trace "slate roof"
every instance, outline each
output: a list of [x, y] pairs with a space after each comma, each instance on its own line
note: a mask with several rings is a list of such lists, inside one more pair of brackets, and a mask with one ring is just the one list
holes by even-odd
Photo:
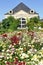
[[[21, 2], [21, 3], [16, 6], [16, 7], [11, 10], [12, 12], [13, 10], [13, 14], [21, 10], [26, 11], [24, 12], [30, 13], [30, 11], [31, 9], [25, 5], [25, 4]], [[6, 13], [5, 15], [9, 14], [10, 13]], [[37, 14], [35, 11], [34, 14]]]

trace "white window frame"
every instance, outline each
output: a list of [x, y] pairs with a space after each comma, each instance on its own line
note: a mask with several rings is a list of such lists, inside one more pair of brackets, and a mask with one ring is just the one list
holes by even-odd
[[[25, 20], [21, 20], [24, 18], [21, 18], [20, 19], [21, 25], [20, 23], [21, 27], [22, 28], [23, 28], [22, 25], [26, 25], [26, 20], [24, 17]], [[25, 21], [25, 23], [22, 23], [22, 21]]]

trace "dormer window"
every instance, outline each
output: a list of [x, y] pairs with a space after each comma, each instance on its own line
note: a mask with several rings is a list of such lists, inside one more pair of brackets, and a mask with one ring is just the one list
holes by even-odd
[[9, 12], [12, 13], [12, 11]]
[[11, 14], [14, 12], [12, 11], [8, 12]]
[[30, 10], [30, 14], [33, 14], [34, 12], [34, 10]]

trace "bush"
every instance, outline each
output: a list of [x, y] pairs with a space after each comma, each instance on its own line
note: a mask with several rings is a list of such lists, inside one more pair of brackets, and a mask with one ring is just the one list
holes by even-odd
[[2, 19], [2, 23], [0, 23], [0, 31], [1, 33], [10, 32], [14, 32], [12, 31], [17, 30], [17, 28], [20, 23], [19, 19], [15, 19], [15, 18], [11, 16], [7, 18], [3, 20]]

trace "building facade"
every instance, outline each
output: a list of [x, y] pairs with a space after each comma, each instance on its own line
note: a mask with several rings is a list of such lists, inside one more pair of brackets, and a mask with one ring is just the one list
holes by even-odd
[[18, 4], [15, 8], [12, 9], [12, 10], [5, 14], [5, 18], [10, 17], [8, 16], [12, 16], [17, 19], [20, 19], [21, 24], [18, 26], [21, 28], [25, 28], [26, 26], [26, 21], [27, 23], [26, 19], [29, 18], [27, 19], [34, 17], [38, 17], [38, 13], [37, 13], [33, 10], [28, 7], [23, 3]]

